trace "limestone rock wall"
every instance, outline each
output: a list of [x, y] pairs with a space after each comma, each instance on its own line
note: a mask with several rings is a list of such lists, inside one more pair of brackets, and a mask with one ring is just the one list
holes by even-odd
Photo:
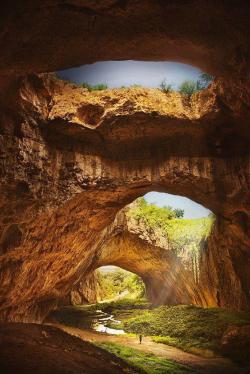
[[94, 271], [88, 276], [84, 276], [82, 280], [76, 285], [73, 288], [70, 293], [69, 298], [69, 303], [67, 304], [78, 305], [82, 305], [88, 303], [95, 303], [99, 301], [100, 299], [101, 294], [101, 290], [98, 277], [98, 273]]
[[157, 90], [134, 89], [105, 91], [93, 93], [59, 81], [46, 75], [21, 78], [13, 81], [6, 80], [2, 87], [6, 99], [1, 101], [0, 158], [1, 191], [0, 200], [0, 227], [1, 233], [0, 280], [1, 288], [0, 303], [1, 319], [13, 321], [41, 321], [56, 304], [68, 294], [74, 285], [93, 270], [100, 255], [100, 250], [110, 238], [110, 228], [119, 209], [149, 191], [154, 190], [184, 195], [211, 209], [218, 218], [218, 223], [202, 257], [202, 285], [209, 305], [229, 306], [236, 309], [249, 309], [249, 282], [248, 269], [250, 260], [249, 243], [249, 155], [245, 146], [249, 141], [249, 134], [246, 130], [249, 118], [246, 111], [247, 91], [241, 102], [236, 90], [223, 90], [223, 81], [218, 80], [205, 91], [196, 95], [190, 101], [176, 93], [167, 95]]

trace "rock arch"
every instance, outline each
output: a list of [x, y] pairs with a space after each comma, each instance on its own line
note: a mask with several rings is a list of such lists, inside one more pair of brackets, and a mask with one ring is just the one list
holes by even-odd
[[45, 0], [42, 5], [39, 0], [34, 1], [28, 0], [25, 4], [16, 2], [14, 10], [12, 4], [5, 4], [2, 14], [4, 31], [0, 40], [2, 53], [0, 63], [0, 68], [4, 73], [19, 74], [34, 72], [47, 72], [102, 60], [122, 60], [129, 59], [161, 61], [166, 60], [173, 60], [192, 64], [213, 74], [221, 76], [226, 74], [230, 76], [248, 69], [249, 51], [248, 45], [249, 37], [249, 28], [248, 21], [250, 13], [248, 4], [244, 0], [219, 3], [214, 0], [191, 0], [179, 2], [175, 1], [152, 0], [134, 1], [107, 0], [100, 2], [87, 1], [81, 3], [70, 0], [66, 3], [62, 1]]
[[119, 212], [109, 229], [109, 236], [105, 242], [99, 248], [92, 266], [92, 270], [96, 270], [100, 267], [110, 265], [114, 265], [134, 273], [141, 277], [145, 284], [147, 296], [152, 303], [157, 305], [168, 304], [195, 304], [207, 306], [206, 300], [199, 285], [195, 281], [194, 275], [191, 269], [185, 266], [181, 258], [177, 256], [166, 239], [162, 240], [141, 223], [136, 221], [127, 214], [129, 206]]

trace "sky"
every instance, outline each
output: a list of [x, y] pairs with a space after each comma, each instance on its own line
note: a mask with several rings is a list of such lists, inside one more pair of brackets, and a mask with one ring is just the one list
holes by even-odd
[[111, 88], [125, 86], [129, 86], [135, 84], [141, 85], [147, 87], [158, 87], [163, 80], [166, 79], [167, 84], [172, 84], [173, 88], [177, 88], [185, 80], [197, 80], [201, 72], [200, 70], [192, 66], [175, 62], [151, 62], [126, 60], [127, 61], [107, 61], [86, 65], [57, 72], [57, 73], [61, 79], [69, 80], [78, 84], [86, 82], [92, 85], [100, 83], [105, 83]]
[[144, 196], [146, 200], [150, 203], [153, 203], [160, 207], [162, 207], [168, 205], [172, 207], [173, 208], [179, 208], [184, 210], [184, 218], [199, 218], [206, 217], [212, 212], [201, 205], [185, 197], [164, 193], [154, 192], [150, 192]]

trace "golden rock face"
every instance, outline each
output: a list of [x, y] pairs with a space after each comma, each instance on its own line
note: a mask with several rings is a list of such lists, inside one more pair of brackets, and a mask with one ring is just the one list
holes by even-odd
[[[218, 216], [216, 226], [206, 248], [201, 255], [201, 292], [196, 298], [196, 303], [214, 305], [229, 306], [237, 309], [248, 308], [246, 289], [248, 282], [248, 220], [247, 201], [249, 197], [246, 181], [248, 177], [248, 156], [244, 151], [236, 157], [234, 153], [239, 145], [236, 136], [227, 138], [226, 134], [236, 132], [245, 123], [233, 110], [236, 100], [230, 101], [231, 111], [226, 113], [218, 92], [223, 82], [214, 83], [211, 87], [188, 100], [177, 93], [164, 94], [158, 90], [132, 89], [110, 90], [94, 93], [56, 80], [49, 75], [29, 77], [21, 80], [12, 93], [17, 98], [10, 111], [3, 107], [1, 146], [2, 153], [1, 172], [1, 247], [2, 319], [28, 321], [41, 320], [58, 301], [66, 296], [75, 284], [96, 267], [96, 258], [100, 257], [100, 252], [110, 238], [110, 227], [118, 210], [138, 197], [151, 190], [165, 191], [186, 196], [208, 207]], [[230, 122], [230, 129], [226, 128], [224, 121]], [[132, 240], [128, 236], [122, 245]]]

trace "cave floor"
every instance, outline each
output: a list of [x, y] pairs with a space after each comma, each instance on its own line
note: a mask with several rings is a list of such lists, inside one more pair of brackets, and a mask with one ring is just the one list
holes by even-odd
[[62, 330], [52, 326], [27, 323], [6, 323], [0, 325], [0, 373], [3, 374], [69, 374], [101, 374], [139, 373], [138, 371], [119, 358], [89, 343], [67, 333]]
[[153, 342], [150, 338], [144, 337], [141, 346], [139, 343], [137, 337], [120, 335], [109, 335], [93, 331], [80, 329], [59, 324], [52, 324], [55, 326], [72, 335], [80, 338], [85, 341], [93, 343], [116, 343], [136, 349], [146, 353], [152, 353], [159, 357], [163, 357], [165, 358], [187, 366], [193, 369], [195, 373], [210, 373], [217, 374], [224, 373], [231, 374], [242, 373], [249, 374], [249, 368], [243, 368], [238, 366], [230, 360], [222, 357], [208, 358], [203, 357], [182, 351], [182, 350], [175, 347], [164, 344]]

